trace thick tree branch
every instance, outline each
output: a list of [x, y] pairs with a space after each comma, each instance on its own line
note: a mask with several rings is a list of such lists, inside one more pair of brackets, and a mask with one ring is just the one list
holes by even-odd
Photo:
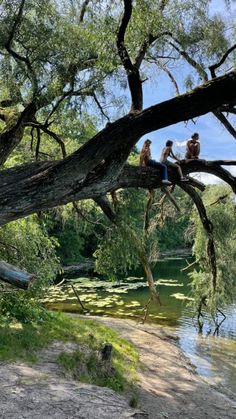
[[[105, 163], [99, 166], [82, 182], [78, 182], [76, 176], [76, 172], [67, 170], [67, 174], [58, 167], [58, 162], [38, 162], [7, 170], [0, 173], [0, 225], [35, 212], [74, 201], [90, 198], [97, 199], [109, 192], [120, 188], [139, 187], [147, 189], [156, 189], [162, 186], [160, 173], [157, 169], [125, 166], [119, 177], [116, 177], [116, 167], [113, 165], [107, 167]], [[236, 190], [236, 180], [230, 173], [213, 162], [197, 161], [198, 165], [189, 163], [182, 165], [183, 171], [185, 173], [204, 171], [218, 176], [230, 185], [235, 192]], [[176, 170], [169, 168], [169, 178], [175, 184], [181, 185], [181, 183]], [[199, 183], [197, 181], [195, 186], [199, 187]], [[195, 185], [193, 179], [190, 183]]]
[[129, 56], [127, 49], [125, 45], [125, 33], [132, 15], [132, 0], [124, 0], [124, 12], [120, 27], [119, 28], [117, 36], [117, 47], [118, 53], [127, 75], [129, 88], [130, 89], [132, 105], [131, 106], [131, 111], [138, 111], [142, 110], [143, 104], [143, 100], [142, 85], [138, 68], [134, 66]]
[[6, 44], [6, 48], [10, 48], [11, 45], [16, 31], [21, 23], [21, 20], [23, 15], [23, 11], [25, 3], [25, 0], [21, 0], [21, 1], [18, 12], [16, 18], [14, 22], [11, 30], [7, 41]]
[[24, 126], [27, 121], [33, 119], [36, 111], [35, 103], [30, 103], [18, 117], [17, 122], [12, 125], [9, 129], [7, 129], [0, 134], [0, 166], [6, 161], [8, 157], [17, 145], [19, 144], [23, 137], [24, 131]]
[[[137, 114], [130, 114], [108, 126], [74, 153], [62, 160], [55, 162], [43, 162], [35, 166], [31, 164], [0, 172], [0, 223], [3, 224], [11, 220], [19, 218], [35, 212], [80, 199], [95, 198], [119, 187], [141, 186], [151, 189], [160, 186], [160, 178], [155, 177], [151, 182], [147, 180], [148, 167], [144, 172], [139, 168], [134, 169], [140, 172], [140, 176], [124, 178], [120, 175], [125, 162], [132, 148], [141, 136], [156, 129], [164, 127], [180, 121], [184, 121], [217, 108], [221, 105], [232, 101], [236, 94], [236, 75], [234, 71], [224, 76], [215, 79], [189, 93], [180, 96], [147, 109]], [[185, 173], [196, 171], [203, 171], [215, 174], [228, 183], [236, 192], [235, 178], [224, 169], [209, 162], [194, 161], [182, 166]], [[178, 182], [175, 172], [170, 171], [170, 179]]]

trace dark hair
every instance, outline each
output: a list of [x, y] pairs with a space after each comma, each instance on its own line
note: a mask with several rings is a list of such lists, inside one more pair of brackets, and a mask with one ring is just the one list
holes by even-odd
[[192, 134], [191, 138], [194, 138], [198, 136], [199, 138], [199, 134], [196, 132], [193, 134]]
[[166, 143], [167, 148], [168, 146], [172, 146], [173, 145], [173, 141], [171, 140], [167, 140]]
[[151, 140], [147, 139], [146, 139], [144, 143], [144, 145], [151, 144], [153, 142]]

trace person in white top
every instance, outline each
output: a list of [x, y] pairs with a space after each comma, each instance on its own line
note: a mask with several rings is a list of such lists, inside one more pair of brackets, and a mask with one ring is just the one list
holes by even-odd
[[200, 151], [199, 134], [195, 132], [187, 142], [186, 147], [186, 151], [185, 158], [188, 160], [195, 160], [199, 158]]

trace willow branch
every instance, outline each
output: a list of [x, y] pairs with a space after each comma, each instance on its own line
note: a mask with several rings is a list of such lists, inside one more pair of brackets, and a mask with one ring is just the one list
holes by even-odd
[[148, 284], [152, 300], [153, 300], [161, 305], [159, 295], [156, 290], [148, 258], [145, 250], [141, 242], [136, 235], [132, 229], [121, 220], [119, 218], [112, 208], [110, 203], [106, 197], [100, 197], [95, 200], [100, 207], [113, 224], [114, 224], [120, 229], [121, 229], [135, 249], [137, 253], [140, 263], [141, 263], [146, 274]]
[[236, 49], [236, 44], [235, 44], [231, 46], [222, 57], [220, 61], [219, 62], [215, 64], [210, 66], [209, 69], [211, 73], [212, 78], [214, 78], [216, 77], [215, 70], [221, 66], [225, 61], [230, 53]]
[[5, 48], [10, 48], [11, 45], [16, 31], [19, 26], [21, 23], [22, 18], [23, 14], [24, 4], [25, 6], [25, 0], [21, 0], [21, 2], [19, 8], [18, 13], [14, 22], [8, 39], [5, 46], [7, 47]]
[[36, 130], [37, 134], [37, 140], [36, 147], [35, 156], [37, 162], [39, 156], [39, 152], [41, 140], [40, 130], [37, 126]]
[[175, 88], [176, 94], [176, 96], [180, 95], [180, 91], [179, 90], [178, 85], [173, 75], [170, 71], [166, 66], [163, 66], [162, 69], [167, 74]]
[[101, 112], [102, 115], [109, 121], [110, 121], [110, 119], [104, 111], [103, 108], [100, 103], [97, 97], [95, 91], [93, 94], [93, 97], [98, 107]]
[[15, 33], [18, 27], [20, 26], [23, 14], [24, 4], [25, 6], [25, 0], [22, 0], [20, 5], [19, 10], [11, 30], [9, 37], [5, 45], [5, 47], [8, 52], [16, 61], [20, 61], [25, 63], [27, 67], [28, 71], [28, 76], [31, 82], [32, 82], [33, 90], [33, 97], [35, 97], [38, 90], [38, 84], [36, 76], [32, 66], [28, 58], [29, 57], [26, 57], [22, 56], [12, 49], [12, 44]]
[[27, 126], [31, 126], [34, 128], [41, 130], [45, 133], [47, 134], [55, 140], [59, 145], [60, 146], [63, 158], [65, 158], [67, 154], [66, 155], [66, 150], [65, 145], [62, 139], [54, 132], [49, 129], [48, 128], [48, 127], [43, 124], [42, 124], [35, 122], [30, 122], [25, 125]]
[[150, 211], [152, 207], [154, 201], [155, 195], [155, 191], [154, 189], [150, 189], [149, 192], [149, 199], [148, 199], [146, 207], [144, 213], [144, 230], [146, 234], [148, 230], [150, 225]]
[[207, 247], [207, 253], [209, 264], [210, 269], [212, 277], [212, 286], [214, 292], [216, 288], [217, 278], [217, 272], [216, 257], [214, 241], [213, 232], [213, 225], [207, 216], [206, 210], [202, 200], [200, 196], [191, 186], [185, 184], [179, 185], [191, 198], [195, 204], [197, 209], [204, 229], [206, 233], [208, 238]]
[[[206, 72], [202, 66], [195, 60], [184, 50], [183, 50], [177, 46], [177, 45], [172, 42], [169, 42], [170, 45], [187, 61], [189, 65], [191, 65], [198, 73], [204, 82], [207, 82], [208, 80], [208, 76]], [[170, 34], [169, 34], [176, 43], [178, 43], [179, 46], [181, 46], [180, 42]]]
[[[221, 122], [230, 134], [236, 139], [236, 130], [228, 120], [223, 114], [223, 113], [218, 110], [214, 110], [213, 113], [217, 119]], [[236, 115], [236, 112], [235, 113]]]

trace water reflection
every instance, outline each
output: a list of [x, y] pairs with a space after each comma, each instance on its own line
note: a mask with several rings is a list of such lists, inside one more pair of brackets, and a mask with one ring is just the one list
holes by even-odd
[[[227, 316], [219, 331], [219, 336], [213, 336], [214, 327], [209, 318], [205, 318], [202, 334], [198, 333], [197, 323], [192, 310], [188, 305], [189, 301], [189, 280], [187, 274], [180, 270], [187, 264], [184, 260], [175, 258], [158, 263], [154, 272], [155, 283], [160, 293], [162, 305], [151, 305], [149, 313], [149, 322], [171, 326], [174, 333], [179, 336], [180, 345], [185, 354], [189, 356], [196, 367], [197, 372], [213, 383], [225, 387], [228, 391], [236, 392], [236, 303], [222, 309]], [[117, 283], [108, 282], [97, 279], [79, 278], [74, 285], [83, 303], [91, 314], [133, 318], [140, 319], [144, 316], [143, 308], [149, 299], [149, 293], [142, 272], [135, 272], [134, 276], [122, 280]], [[72, 289], [68, 284], [61, 288], [53, 287], [45, 302], [50, 308], [64, 311], [81, 312], [81, 308]]]

